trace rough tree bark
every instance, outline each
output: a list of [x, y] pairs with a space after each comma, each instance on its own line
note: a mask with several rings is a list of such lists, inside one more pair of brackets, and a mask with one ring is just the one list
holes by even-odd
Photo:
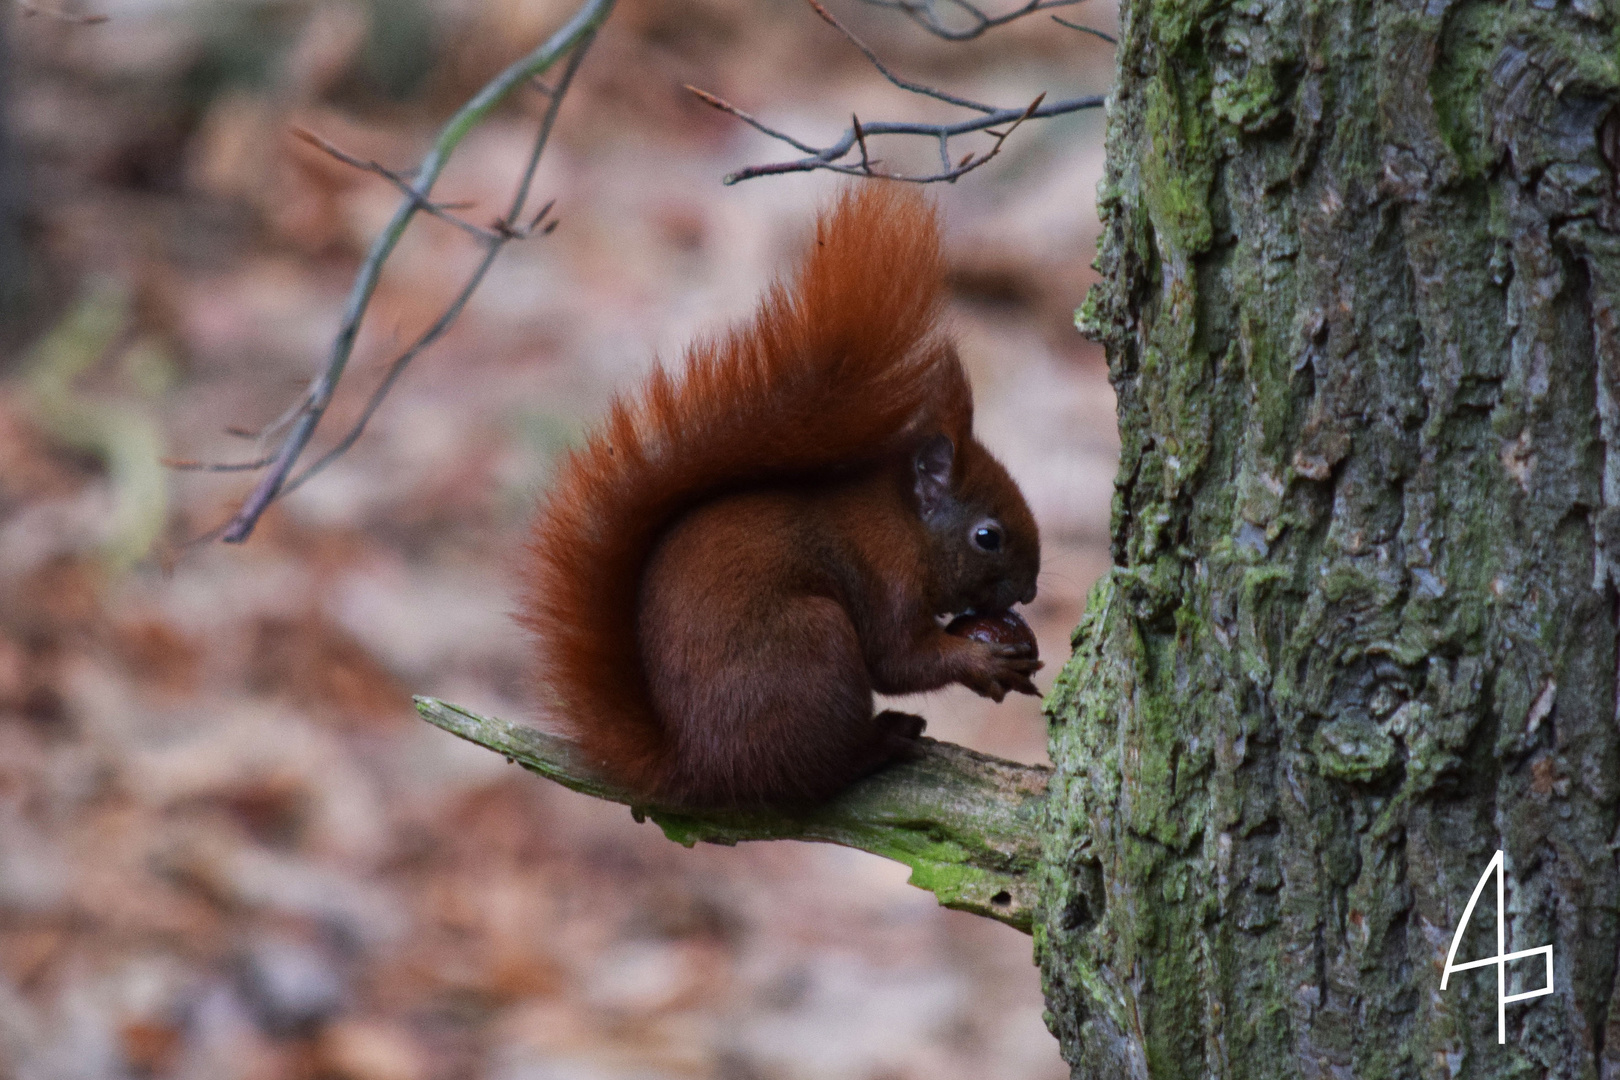
[[[1615, 167], [1620, 138], [1620, 34], [1613, 0], [1243, 0], [1124, 0], [1097, 287], [1080, 321], [1106, 343], [1124, 444], [1113, 519], [1114, 570], [1098, 587], [1051, 705], [1053, 760], [1037, 944], [1054, 1028], [1077, 1077], [1619, 1077], [1620, 747], [1616, 718], [1616, 583], [1620, 578], [1620, 229]], [[1507, 1043], [1498, 1046], [1495, 968], [1440, 978], [1446, 951], [1472, 890], [1498, 848], [1507, 852], [1507, 950], [1553, 945], [1556, 994], [1507, 1007]], [[1457, 961], [1495, 954], [1494, 891], [1487, 887]], [[1510, 964], [1508, 992], [1541, 986], [1541, 961]]]

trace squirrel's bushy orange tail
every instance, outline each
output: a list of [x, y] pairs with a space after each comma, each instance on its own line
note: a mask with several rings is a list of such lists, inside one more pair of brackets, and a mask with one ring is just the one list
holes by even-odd
[[847, 189], [818, 221], [814, 245], [790, 282], [773, 284], [751, 320], [718, 339], [693, 345], [677, 375], [655, 369], [637, 397], [616, 401], [604, 423], [563, 462], [534, 526], [526, 569], [527, 596], [521, 620], [537, 637], [543, 711], [570, 734], [599, 769], [635, 790], [653, 792], [663, 737], [647, 693], [637, 646], [636, 607], [642, 568], [662, 533], [679, 514], [717, 491], [860, 467], [889, 455], [922, 424], [964, 436], [971, 422], [970, 394], [955, 355], [935, 334], [944, 277], [937, 228], [931, 204], [897, 184], [867, 182]]

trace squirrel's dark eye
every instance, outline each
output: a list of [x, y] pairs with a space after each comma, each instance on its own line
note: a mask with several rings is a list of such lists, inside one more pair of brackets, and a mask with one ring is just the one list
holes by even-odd
[[993, 523], [986, 523], [976, 526], [972, 534], [972, 540], [975, 546], [986, 552], [996, 552], [1001, 549], [1003, 537], [1000, 527]]

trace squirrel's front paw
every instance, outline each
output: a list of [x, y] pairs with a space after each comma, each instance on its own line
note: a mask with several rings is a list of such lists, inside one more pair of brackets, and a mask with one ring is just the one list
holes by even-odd
[[1042, 662], [1032, 657], [1026, 645], [990, 644], [974, 640], [970, 666], [958, 681], [976, 693], [1000, 703], [1009, 691], [1039, 696], [1040, 692], [1031, 681], [1032, 674], [1044, 666]]

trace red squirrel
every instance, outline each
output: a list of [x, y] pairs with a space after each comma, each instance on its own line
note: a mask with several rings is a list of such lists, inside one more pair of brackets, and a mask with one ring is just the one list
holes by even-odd
[[954, 346], [940, 328], [944, 273], [937, 222], [930, 203], [895, 184], [867, 182], [846, 190], [818, 220], [814, 244], [790, 282], [773, 284], [750, 321], [690, 347], [679, 375], [655, 368], [636, 397], [615, 401], [605, 422], [561, 464], [536, 520], [526, 558], [527, 597], [519, 619], [536, 635], [543, 711], [580, 746], [589, 765], [649, 805], [681, 808], [801, 806], [823, 801], [854, 780], [914, 751], [925, 721], [898, 711], [874, 712], [873, 693], [906, 694], [960, 683], [999, 702], [1008, 691], [1037, 694], [1029, 676], [1040, 667], [1032, 644], [947, 633], [939, 620], [960, 613], [995, 614], [1035, 598], [1040, 546], [1036, 523], [1015, 481], [973, 436], [971, 390]]

